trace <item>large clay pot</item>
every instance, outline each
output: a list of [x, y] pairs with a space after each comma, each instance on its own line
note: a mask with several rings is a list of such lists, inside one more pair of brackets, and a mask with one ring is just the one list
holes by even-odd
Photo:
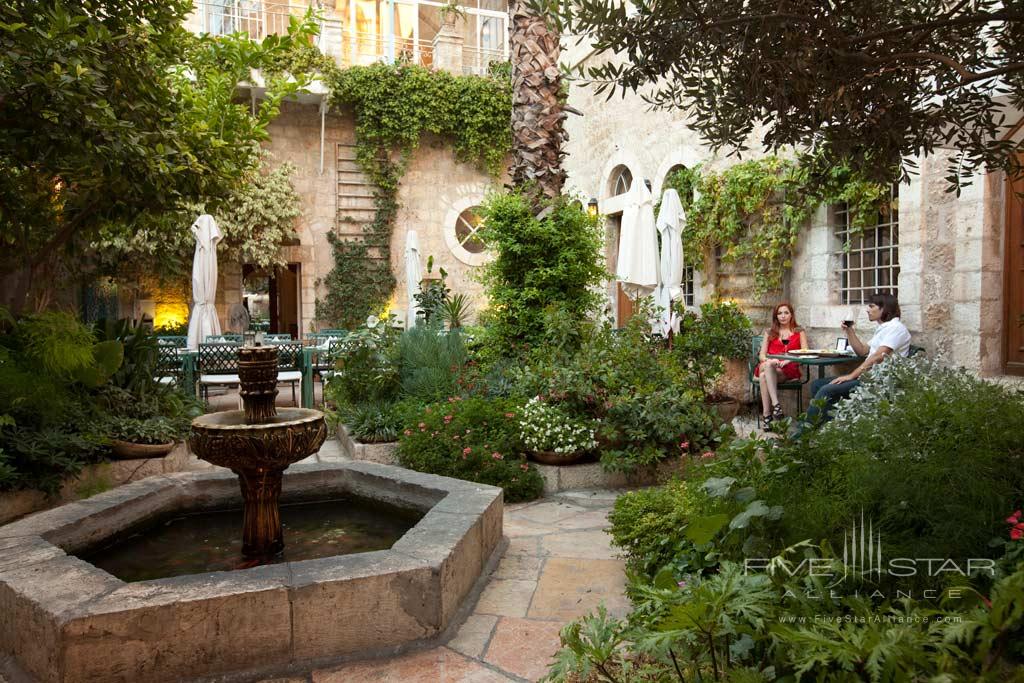
[[551, 451], [535, 451], [528, 454], [528, 459], [537, 463], [547, 465], [562, 466], [576, 464], [587, 460], [591, 454], [586, 451], [578, 451], [574, 453], [558, 453]]
[[737, 416], [740, 407], [740, 403], [736, 398], [722, 396], [706, 402], [709, 408], [715, 412], [723, 423], [729, 423]]
[[140, 459], [159, 458], [164, 457], [169, 454], [176, 444], [173, 440], [162, 444], [142, 444], [118, 440], [112, 440], [111, 444], [111, 448], [113, 456], [118, 459]]

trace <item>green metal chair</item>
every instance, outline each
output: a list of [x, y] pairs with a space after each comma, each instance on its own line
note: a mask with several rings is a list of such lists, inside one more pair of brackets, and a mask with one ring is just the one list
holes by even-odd
[[[755, 370], [760, 363], [759, 354], [763, 339], [762, 335], [752, 336], [752, 353], [748, 361], [748, 381], [750, 382], [752, 399], [755, 405], [757, 417], [757, 426], [761, 427], [762, 414], [760, 403], [760, 387], [758, 379], [754, 374]], [[810, 367], [802, 364], [802, 379], [779, 383], [777, 387], [779, 391], [795, 391], [797, 398], [798, 413], [803, 412], [803, 387], [810, 381]]]
[[235, 387], [239, 385], [238, 368], [238, 344], [229, 343], [208, 343], [199, 345], [198, 364], [197, 396], [204, 400], [208, 399], [210, 386], [218, 386]]
[[270, 343], [274, 343], [289, 342], [293, 341], [292, 335], [289, 333], [265, 333], [264, 340]]
[[279, 353], [278, 362], [278, 384], [286, 383], [291, 384], [293, 404], [299, 406], [296, 397], [296, 385], [302, 382], [302, 353], [303, 345], [297, 341], [292, 343], [280, 343], [276, 344]]

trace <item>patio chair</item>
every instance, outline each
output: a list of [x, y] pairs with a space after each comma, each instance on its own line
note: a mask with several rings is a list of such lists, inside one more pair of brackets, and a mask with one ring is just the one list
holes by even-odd
[[[199, 345], [198, 369], [199, 377], [196, 388], [197, 396], [203, 400], [207, 400], [210, 386], [238, 387], [240, 380], [238, 374], [238, 345], [230, 343], [206, 343]], [[239, 401], [241, 408], [241, 397]]]
[[264, 340], [270, 343], [274, 343], [289, 342], [293, 341], [292, 335], [289, 333], [266, 333], [264, 336]]
[[157, 382], [163, 385], [173, 385], [182, 389], [183, 379], [183, 362], [182, 357], [178, 352], [179, 347], [167, 345], [158, 346], [158, 353], [156, 370], [155, 375]]
[[302, 382], [302, 353], [303, 345], [297, 342], [276, 344], [279, 352], [278, 365], [278, 385], [285, 383], [291, 384], [293, 404], [297, 406], [299, 405], [296, 399], [296, 385]]
[[[752, 353], [748, 361], [748, 377], [751, 387], [751, 396], [756, 408], [757, 420], [757, 426], [761, 428], [762, 418], [760, 388], [758, 379], [754, 374], [755, 369], [760, 363], [759, 355], [763, 338], [760, 334], [752, 337]], [[810, 367], [802, 364], [802, 379], [778, 383], [777, 387], [778, 391], [796, 391], [798, 412], [803, 412], [803, 387], [810, 381]]]

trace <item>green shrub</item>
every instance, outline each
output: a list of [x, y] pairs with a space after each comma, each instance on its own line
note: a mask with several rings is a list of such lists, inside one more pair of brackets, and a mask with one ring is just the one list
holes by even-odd
[[686, 482], [677, 480], [662, 486], [652, 487], [626, 493], [617, 498], [609, 518], [612, 543], [625, 552], [627, 567], [632, 572], [652, 576], [669, 563], [680, 551], [678, 540], [680, 532], [699, 509], [693, 489]]
[[341, 406], [337, 412], [337, 417], [347, 426], [352, 437], [363, 443], [380, 443], [396, 441], [402, 426], [402, 419], [396, 403], [365, 402]]
[[[598, 440], [602, 447], [601, 463], [609, 470], [628, 470], [685, 452], [698, 452], [714, 441], [714, 422], [699, 393], [686, 387], [686, 374], [675, 356], [665, 351], [647, 335], [642, 316], [635, 316], [623, 330], [612, 330], [609, 325], [577, 324], [578, 349], [573, 350], [571, 341], [562, 346], [555, 340], [546, 341], [544, 353], [534, 353], [535, 361], [517, 373], [518, 393], [524, 396], [538, 396], [576, 418], [598, 424]], [[564, 324], [552, 324], [547, 332], [565, 340], [569, 333]]]
[[342, 349], [335, 361], [337, 374], [330, 378], [325, 389], [325, 399], [339, 407], [367, 402], [376, 403], [392, 403], [398, 400], [401, 387], [398, 353], [398, 340], [400, 332], [392, 327], [388, 321], [380, 321], [374, 318], [366, 325], [355, 329], [346, 336]]
[[126, 417], [111, 417], [102, 424], [103, 432], [108, 438], [140, 444], [160, 444], [183, 439], [188, 433], [187, 427], [183, 430], [181, 424], [162, 416], [145, 419]]
[[705, 397], [711, 397], [715, 392], [715, 382], [724, 373], [726, 359], [744, 359], [750, 356], [753, 331], [751, 322], [736, 304], [728, 301], [713, 301], [702, 304], [700, 315], [687, 311], [679, 303], [680, 328], [674, 342], [674, 354], [689, 372]]
[[500, 487], [504, 489], [506, 502], [530, 500], [540, 496], [543, 489], [542, 477], [525, 459], [518, 428], [519, 402], [510, 399], [454, 398], [425, 406], [414, 405], [406, 408], [404, 422], [406, 426], [399, 440], [398, 459], [403, 466], [412, 469]]
[[460, 332], [445, 332], [435, 325], [423, 325], [411, 328], [400, 336], [398, 348], [402, 395], [426, 403], [443, 399], [456, 394], [456, 380], [461, 369], [467, 361], [467, 352]]
[[485, 316], [488, 320], [486, 349], [495, 354], [516, 355], [541, 343], [544, 330], [544, 310], [552, 305], [578, 320], [585, 320], [597, 309], [602, 299], [599, 287], [605, 272], [602, 263], [603, 235], [596, 217], [589, 216], [579, 203], [565, 198], [559, 198], [550, 205], [550, 212], [540, 219], [536, 218], [529, 202], [521, 193], [492, 194], [482, 206], [483, 225], [480, 236], [496, 254], [496, 258], [484, 267], [483, 277], [490, 306]]

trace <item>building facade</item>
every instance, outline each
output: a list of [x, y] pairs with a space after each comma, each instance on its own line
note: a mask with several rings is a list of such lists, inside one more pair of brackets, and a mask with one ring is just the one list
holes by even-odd
[[[1024, 375], [1024, 207], [1016, 194], [1024, 190], [1022, 182], [1010, 183], [1002, 173], [978, 174], [959, 196], [947, 191], [945, 176], [951, 152], [941, 152], [918, 160], [920, 172], [907, 183], [894, 188], [896, 211], [843, 250], [846, 214], [843, 206], [820, 206], [800, 240], [781, 295], [793, 303], [798, 320], [808, 331], [811, 347], [834, 347], [842, 319], [857, 319], [862, 335], [867, 328], [864, 299], [878, 289], [898, 295], [904, 319], [914, 338], [931, 355], [986, 376]], [[637, 95], [607, 99], [582, 86], [570, 89], [569, 104], [584, 114], [568, 118], [569, 141], [565, 163], [571, 191], [598, 200], [601, 213], [606, 216], [608, 260], [613, 270], [617, 248], [619, 219], [630, 183], [647, 180], [658, 198], [668, 174], [678, 166], [723, 169], [737, 161], [710, 153], [679, 112], [650, 111]], [[734, 297], [736, 292], [716, 290], [699, 254], [685, 254], [688, 265], [697, 266], [692, 287], [694, 305], [716, 294]], [[628, 303], [612, 283], [608, 295], [613, 312], [621, 319]], [[581, 47], [567, 55], [571, 65], [595, 58]], [[772, 302], [750, 302], [764, 325]]]
[[[329, 92], [316, 82], [308, 90], [282, 106], [280, 115], [268, 126], [270, 165], [289, 162], [296, 168], [291, 181], [300, 198], [301, 215], [296, 222], [297, 239], [281, 248], [286, 265], [270, 272], [259, 271], [244, 263], [220, 262], [216, 304], [223, 326], [228, 326], [233, 308], [244, 303], [251, 313], [269, 318], [270, 330], [301, 336], [325, 325], [316, 319], [315, 305], [325, 292], [319, 282], [335, 267], [328, 233], [355, 238], [374, 217], [373, 189], [355, 164], [354, 118], [328, 107]], [[441, 11], [445, 4], [431, 0], [332, 0], [328, 3], [261, 0], [200, 0], [186, 26], [196, 33], [224, 34], [242, 32], [255, 39], [286, 32], [291, 19], [313, 9], [320, 20], [319, 49], [342, 66], [402, 60], [459, 74], [484, 74], [491, 62], [507, 60], [507, 0], [469, 0], [456, 12]], [[451, 290], [468, 294], [475, 303], [472, 315], [478, 314], [483, 297], [476, 273], [487, 257], [483, 245], [475, 236], [478, 221], [475, 212], [489, 190], [501, 182], [472, 165], [457, 162], [449, 145], [429, 137], [421, 141], [403, 177], [397, 199], [400, 205], [391, 237], [390, 264], [398, 282], [389, 311], [404, 319], [408, 288], [403, 261], [406, 231], [417, 231], [423, 269], [432, 256], [435, 274], [444, 267]], [[238, 96], [258, 102], [264, 91], [258, 75], [252, 83], [239, 84]], [[181, 304], [170, 296], [163, 302], [155, 296], [143, 308], [153, 308], [158, 325], [163, 320], [162, 311]]]

